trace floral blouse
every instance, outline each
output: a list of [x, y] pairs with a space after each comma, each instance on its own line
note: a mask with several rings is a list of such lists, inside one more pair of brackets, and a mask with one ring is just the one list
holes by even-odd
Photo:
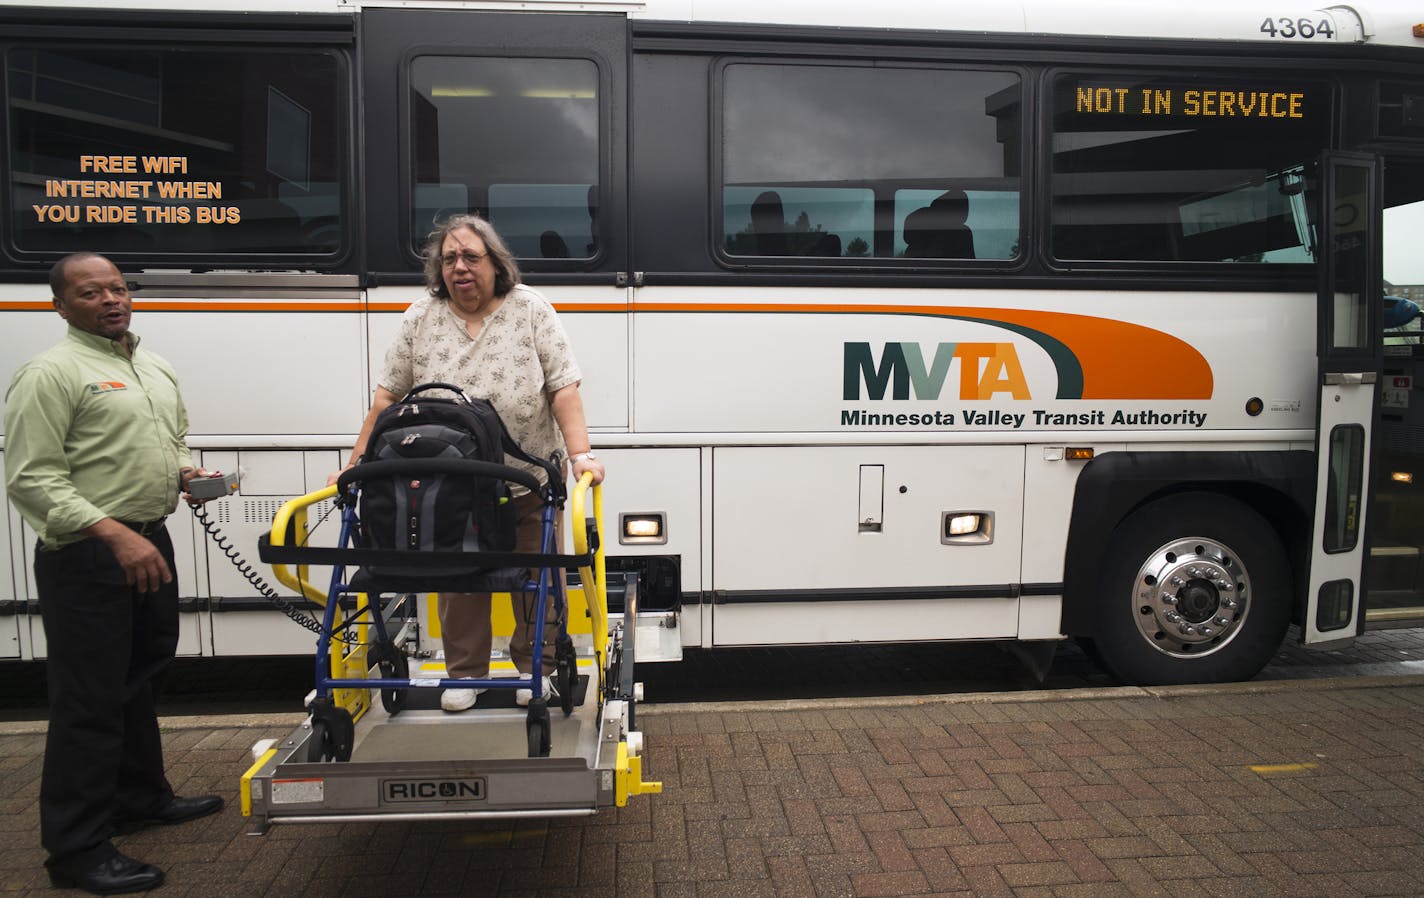
[[[472, 340], [462, 321], [449, 310], [448, 301], [427, 296], [413, 303], [404, 314], [400, 329], [387, 351], [378, 384], [400, 397], [419, 384], [440, 381], [458, 385], [470, 396], [484, 398], [495, 407], [515, 441], [529, 454], [543, 458], [566, 451], [549, 399], [557, 390], [581, 380], [581, 373], [566, 336], [551, 304], [542, 294], [522, 284], [514, 287]], [[536, 472], [542, 483], [545, 478], [532, 466], [512, 458], [507, 463]]]

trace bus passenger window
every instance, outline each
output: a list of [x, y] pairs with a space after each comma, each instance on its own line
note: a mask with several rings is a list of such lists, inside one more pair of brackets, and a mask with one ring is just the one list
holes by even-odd
[[209, 265], [219, 261], [239, 264], [247, 257], [287, 258], [304, 267], [339, 254], [347, 238], [349, 175], [346, 156], [351, 125], [346, 116], [347, 59], [340, 51], [250, 47], [112, 47], [33, 44], [15, 44], [5, 51], [12, 249], [26, 253], [60, 252], [80, 246], [128, 261]]
[[[1007, 72], [825, 65], [731, 63], [723, 68], [721, 250], [730, 257], [872, 258], [1013, 259], [1019, 251], [1020, 86], [1018, 76]], [[909, 224], [914, 246], [905, 241], [906, 218], [923, 206], [928, 210]]]
[[1051, 253], [1057, 259], [1280, 264], [1311, 262], [1314, 242], [1306, 195], [1306, 172], [1329, 142], [1332, 100], [1327, 86], [1304, 79], [1286, 83], [1253, 76], [1234, 83], [1205, 82], [1194, 76], [1158, 75], [1138, 79], [1078, 73], [1058, 77], [1053, 90]]
[[434, 223], [452, 214], [472, 212], [488, 217], [520, 260], [586, 260], [597, 254], [597, 207], [600, 140], [598, 105], [599, 72], [595, 63], [585, 59], [420, 56], [412, 60], [410, 72], [412, 162], [411, 249], [416, 252]]

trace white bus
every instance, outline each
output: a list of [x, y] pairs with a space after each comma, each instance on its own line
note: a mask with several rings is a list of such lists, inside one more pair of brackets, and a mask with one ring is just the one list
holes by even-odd
[[[748, 0], [75, 2], [0, 5], [5, 92], [0, 143], [0, 382], [63, 332], [43, 282], [49, 264], [71, 250], [107, 253], [135, 284], [136, 330], [179, 369], [202, 465], [241, 474], [240, 493], [208, 506], [233, 551], [226, 554], [183, 509], [173, 526], [184, 605], [181, 653], [197, 657], [310, 652], [312, 633], [287, 623], [226, 555], [256, 559], [256, 541], [283, 502], [322, 485], [352, 443], [402, 310], [422, 293], [418, 247], [433, 222], [456, 211], [486, 215], [514, 247], [527, 280], [553, 300], [575, 344], [595, 446], [608, 465], [609, 567], [637, 572], [664, 658], [694, 647], [1013, 639], [1042, 662], [1062, 639], [1077, 638], [1127, 683], [1248, 679], [1289, 639], [1338, 647], [1375, 620], [1404, 624], [1419, 617], [1422, 522], [1412, 468], [1424, 439], [1413, 382], [1418, 337], [1382, 352], [1384, 293], [1424, 284], [1424, 11], [1386, 2], [1083, 3]], [[34, 537], [12, 510], [0, 523], [0, 658], [45, 657], [31, 571]], [[1393, 476], [1372, 512], [1371, 477]]]

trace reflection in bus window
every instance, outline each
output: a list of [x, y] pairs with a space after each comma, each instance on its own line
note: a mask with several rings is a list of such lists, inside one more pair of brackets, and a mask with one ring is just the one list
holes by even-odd
[[1075, 74], [1057, 78], [1053, 96], [1052, 254], [1059, 259], [1263, 263], [1307, 263], [1312, 261], [1305, 174], [1328, 139], [1331, 116], [1330, 91], [1316, 83], [1274, 84], [1251, 78], [1240, 84], [1212, 84], [1166, 75], [1135, 80]]
[[721, 213], [723, 250], [733, 256], [1012, 259], [1019, 246], [1020, 85], [1017, 75], [1003, 72], [813, 65], [772, 65], [737, 63], [724, 68]]
[[244, 49], [36, 47], [13, 47], [5, 53], [13, 247], [20, 252], [60, 252], [78, 246], [122, 257], [259, 254], [329, 255], [340, 249], [344, 230], [344, 59], [334, 51]]
[[596, 224], [599, 156], [598, 69], [590, 60], [421, 56], [411, 65], [413, 245], [417, 249], [434, 223], [452, 214], [471, 212], [487, 216], [520, 259], [586, 259], [595, 255], [598, 241]]

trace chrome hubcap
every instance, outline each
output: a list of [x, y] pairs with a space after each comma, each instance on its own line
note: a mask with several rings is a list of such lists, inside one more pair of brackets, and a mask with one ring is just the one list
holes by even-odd
[[1237, 635], [1246, 619], [1251, 594], [1249, 574], [1233, 553], [1220, 543], [1204, 538], [1183, 538], [1164, 545], [1151, 555], [1138, 570], [1134, 587], [1134, 617], [1139, 630], [1147, 642], [1163, 653], [1178, 657], [1201, 656], [1217, 651]]

